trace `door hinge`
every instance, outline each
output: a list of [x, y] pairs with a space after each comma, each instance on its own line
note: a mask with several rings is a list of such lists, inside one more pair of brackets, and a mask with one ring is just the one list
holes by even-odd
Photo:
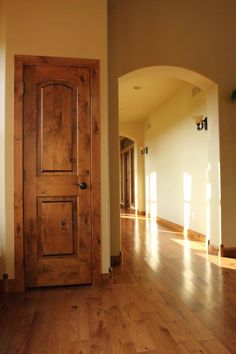
[[22, 179], [24, 183], [25, 177], [25, 170], [23, 168], [22, 173]]
[[22, 82], [22, 95], [26, 94], [25, 93], [25, 84], [26, 83]]

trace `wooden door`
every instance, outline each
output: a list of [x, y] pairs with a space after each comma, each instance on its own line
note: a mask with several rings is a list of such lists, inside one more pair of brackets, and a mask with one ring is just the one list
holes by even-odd
[[124, 184], [124, 154], [121, 153], [120, 156], [120, 201], [121, 207], [124, 207], [125, 205], [124, 188], [125, 187]]
[[25, 281], [27, 287], [79, 284], [87, 284], [92, 282], [91, 267], [91, 239], [92, 235], [91, 224], [91, 111], [90, 103], [91, 95], [91, 84], [90, 69], [85, 67], [41, 64], [43, 65], [29, 65], [24, 67], [24, 108], [23, 112], [24, 150], [24, 229], [25, 251]]
[[134, 167], [134, 148], [133, 146], [130, 150], [130, 203], [132, 207], [135, 207], [135, 184]]
[[125, 173], [125, 206], [126, 208], [130, 208], [131, 206], [131, 197], [130, 199], [131, 191], [131, 180], [130, 175], [131, 171], [130, 167], [130, 152], [128, 149], [128, 151], [124, 153]]
[[120, 157], [121, 155], [121, 179], [120, 177], [121, 185], [121, 206], [128, 209], [136, 207], [135, 206], [135, 197], [134, 188], [135, 190], [134, 181], [134, 147], [132, 146], [121, 152]]

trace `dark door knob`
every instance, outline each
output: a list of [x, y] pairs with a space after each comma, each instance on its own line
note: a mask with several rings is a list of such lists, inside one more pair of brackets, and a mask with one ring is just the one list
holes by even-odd
[[86, 182], [83, 182], [79, 183], [80, 190], [81, 189], [86, 189], [87, 187], [87, 183]]

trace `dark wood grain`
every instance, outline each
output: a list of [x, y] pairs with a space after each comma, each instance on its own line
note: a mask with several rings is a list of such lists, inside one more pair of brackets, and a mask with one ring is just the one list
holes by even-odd
[[92, 85], [91, 97], [92, 111], [92, 171], [93, 171], [91, 183], [92, 194], [91, 195], [92, 221], [92, 230], [93, 243], [92, 241], [93, 277], [94, 281], [100, 282], [101, 278], [101, 210], [100, 206], [101, 198], [101, 169], [100, 158], [101, 152], [100, 148], [101, 144], [100, 139], [100, 121], [99, 117], [100, 107], [100, 92], [99, 87], [100, 77], [99, 62], [94, 62], [91, 67]]
[[[91, 210], [90, 199], [91, 190], [90, 186], [91, 172], [91, 143], [90, 70], [86, 68], [59, 66], [47, 66], [35, 65], [26, 67], [24, 73], [25, 88], [24, 101], [24, 169], [25, 173], [24, 186], [24, 221], [26, 287], [91, 283], [92, 279], [91, 258], [92, 253], [91, 244]], [[57, 184], [53, 198], [44, 193], [39, 194], [37, 188], [39, 181], [45, 188], [50, 179], [50, 186], [62, 177], [65, 184]], [[74, 200], [69, 204], [70, 195], [66, 194], [67, 186], [74, 188], [73, 192]], [[77, 185], [81, 182], [86, 182], [88, 186], [84, 191]], [[72, 154], [74, 150], [74, 169], [72, 167]]]
[[38, 216], [39, 222], [38, 224], [39, 230], [38, 244], [39, 250], [40, 257], [52, 255], [76, 255], [78, 249], [77, 238], [77, 201], [76, 197], [58, 198], [53, 197], [49, 198], [38, 198]]
[[[38, 172], [52, 172], [56, 173], [64, 171], [76, 173], [76, 148], [73, 143], [76, 139], [76, 111], [75, 107], [76, 103], [76, 93], [72, 86], [67, 83], [59, 82], [55, 81], [53, 82], [47, 82], [38, 86], [38, 105], [39, 109], [38, 116], [38, 140], [39, 144], [38, 149], [38, 157], [37, 157], [39, 165]], [[74, 114], [72, 111], [74, 108]], [[72, 137], [73, 134], [74, 140]]]
[[23, 66], [22, 61], [15, 57], [15, 66], [14, 89], [14, 239], [15, 245], [14, 249], [15, 253], [15, 289], [18, 291], [22, 291], [24, 288], [24, 251], [23, 228], [23, 92], [22, 88], [23, 78]]

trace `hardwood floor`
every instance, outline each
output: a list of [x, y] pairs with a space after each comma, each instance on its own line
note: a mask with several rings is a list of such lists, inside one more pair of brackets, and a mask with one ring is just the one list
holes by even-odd
[[236, 353], [236, 260], [206, 255], [205, 245], [196, 241], [184, 240], [181, 234], [174, 232], [145, 219], [122, 216], [123, 267], [114, 268], [112, 283], [106, 286], [58, 288], [31, 290], [23, 294], [10, 294], [0, 299], [0, 354], [60, 354], [105, 353], [109, 354], [122, 353], [130, 354], [137, 353], [161, 354], [172, 353], [202, 353], [217, 354]]

